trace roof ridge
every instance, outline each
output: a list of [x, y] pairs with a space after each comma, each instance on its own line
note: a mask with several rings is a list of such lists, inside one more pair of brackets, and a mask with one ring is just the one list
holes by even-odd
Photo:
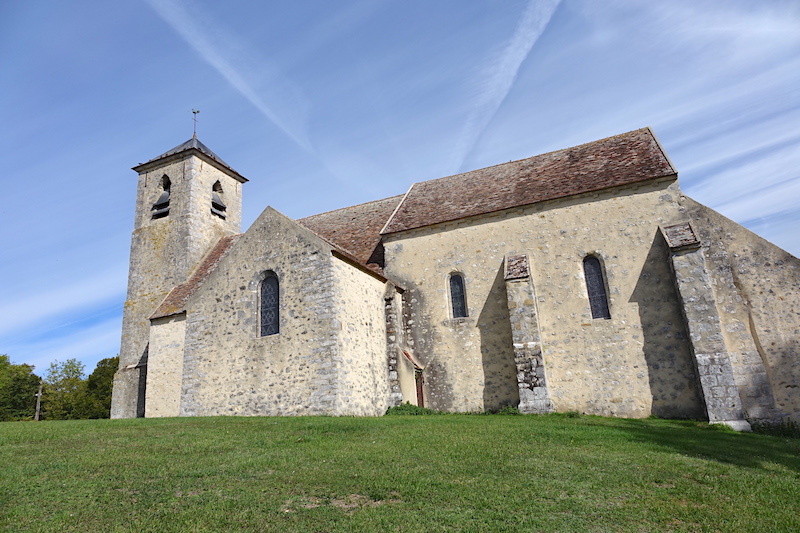
[[456, 177], [473, 172], [486, 170], [522, 162], [531, 159], [549, 156], [563, 151], [579, 149], [595, 144], [605, 142], [615, 138], [629, 135], [633, 133], [648, 131], [655, 139], [655, 136], [649, 127], [645, 127], [618, 134], [572, 146], [570, 146], [537, 154], [531, 156], [492, 165], [485, 167], [481, 167], [450, 175], [414, 183], [427, 183]]
[[647, 130], [649, 132], [657, 146], [666, 160], [668, 164], [675, 174], [679, 174], [678, 173], [677, 169], [658, 138], [655, 133], [650, 126], [641, 129]]
[[417, 183], [417, 182], [411, 184], [411, 185], [395, 208], [382, 227], [378, 235], [383, 235], [385, 230], [389, 225], [395, 215], [401, 207], [413, 188]]
[[294, 220], [299, 221], [344, 210], [363, 206], [374, 203], [390, 200], [394, 198], [399, 198], [405, 195], [407, 193], [402, 193], [400, 194], [391, 196], [379, 199], [346, 206], [344, 207], [333, 209], [304, 217]]
[[677, 174], [650, 128], [645, 127], [581, 144], [487, 167], [416, 183], [409, 190], [381, 231], [383, 235], [540, 202]]
[[209, 158], [213, 163], [234, 174], [237, 180], [243, 182], [249, 181], [234, 169], [194, 135], [191, 139], [165, 152], [160, 155], [145, 162], [134, 166], [132, 169], [138, 171], [154, 163], [191, 150], [195, 150]]

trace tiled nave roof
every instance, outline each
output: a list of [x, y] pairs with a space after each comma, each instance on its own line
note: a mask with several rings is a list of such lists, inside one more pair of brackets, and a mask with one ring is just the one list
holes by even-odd
[[574, 147], [469, 172], [413, 184], [381, 233], [387, 234], [536, 203], [677, 174], [649, 127]]

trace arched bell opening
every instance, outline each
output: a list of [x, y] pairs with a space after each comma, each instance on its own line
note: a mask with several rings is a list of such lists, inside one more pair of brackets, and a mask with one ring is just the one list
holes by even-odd
[[223, 200], [224, 193], [220, 182], [216, 181], [212, 188], [211, 205], [211, 213], [224, 220], [227, 216], [226, 212], [227, 208]]
[[171, 183], [167, 175], [163, 175], [161, 181], [161, 186], [162, 192], [157, 200], [152, 207], [152, 219], [157, 219], [166, 217], [169, 213], [170, 193]]

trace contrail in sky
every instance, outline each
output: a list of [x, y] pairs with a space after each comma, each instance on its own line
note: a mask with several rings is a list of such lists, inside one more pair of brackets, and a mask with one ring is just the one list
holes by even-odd
[[[194, 50], [243, 96], [265, 116], [297, 144], [309, 153], [314, 153], [303, 127], [281, 118], [267, 102], [254, 90], [252, 84], [241, 74], [248, 69], [238, 68], [237, 62], [233, 58], [241, 55], [241, 50], [235, 52], [230, 45], [230, 38], [220, 36], [218, 31], [213, 30], [196, 16], [198, 8], [187, 9], [179, 0], [146, 0], [153, 10], [183, 38]], [[304, 115], [304, 102], [296, 91], [290, 91], [293, 98], [282, 98], [279, 108], [290, 110], [289, 116], [295, 117]], [[259, 65], [259, 73], [268, 72], [271, 86], [285, 86], [290, 85], [288, 80], [273, 69], [269, 69], [264, 65]]]
[[457, 163], [456, 167], [460, 170], [466, 158], [487, 126], [495, 115], [513, 85], [520, 67], [541, 35], [545, 30], [561, 0], [530, 0], [528, 5], [513, 35], [499, 57], [495, 58], [491, 65], [483, 69], [483, 77], [480, 82], [478, 93], [472, 104], [472, 109], [465, 123], [455, 154]]

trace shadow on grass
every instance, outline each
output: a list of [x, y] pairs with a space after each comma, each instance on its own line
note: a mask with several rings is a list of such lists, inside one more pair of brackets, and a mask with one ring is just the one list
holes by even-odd
[[639, 442], [650, 442], [685, 455], [727, 463], [748, 468], [763, 468], [768, 464], [779, 464], [795, 472], [800, 473], [800, 439], [782, 438], [750, 433], [739, 433], [729, 429], [710, 425], [704, 422], [688, 421], [648, 420], [604, 419], [595, 423], [605, 426], [610, 425], [626, 432]]

